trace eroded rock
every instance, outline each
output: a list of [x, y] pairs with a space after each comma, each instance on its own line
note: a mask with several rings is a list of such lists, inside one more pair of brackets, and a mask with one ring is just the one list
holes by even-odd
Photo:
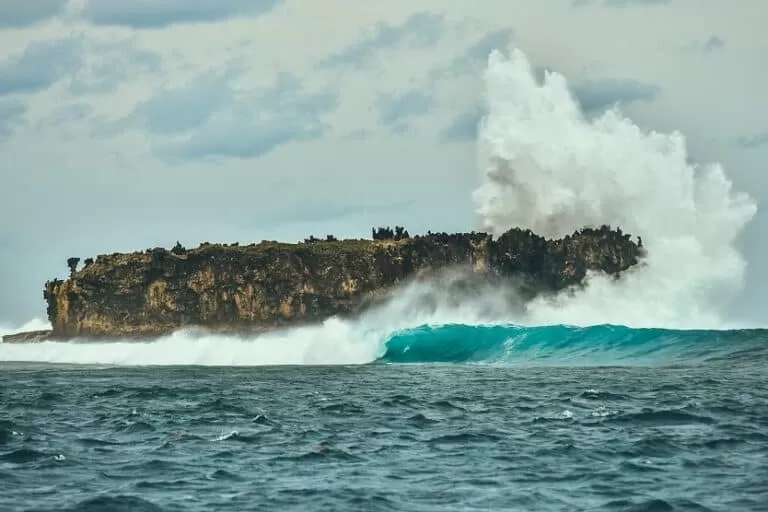
[[313, 239], [310, 243], [291, 244], [274, 242], [246, 245], [203, 244], [195, 249], [156, 249], [126, 254], [101, 255], [66, 279], [46, 282], [44, 293], [55, 338], [88, 337], [106, 338], [159, 336], [185, 326], [199, 326], [215, 330], [248, 331], [319, 321], [334, 315], [352, 315], [397, 284], [412, 277], [453, 266], [469, 267], [475, 272], [519, 280], [524, 296], [553, 291], [581, 284], [588, 270], [602, 271], [616, 276], [638, 262], [642, 249], [625, 234], [605, 226], [600, 229], [585, 229], [559, 240], [547, 240], [527, 230], [513, 229], [495, 240], [485, 233], [439, 234], [396, 239], [358, 240]]

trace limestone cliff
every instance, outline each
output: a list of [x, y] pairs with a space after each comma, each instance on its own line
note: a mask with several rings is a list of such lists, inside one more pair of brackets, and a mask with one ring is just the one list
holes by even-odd
[[605, 228], [581, 230], [560, 240], [547, 240], [527, 230], [512, 230], [496, 239], [483, 233], [443, 234], [380, 240], [307, 241], [296, 244], [265, 242], [246, 246], [204, 244], [194, 249], [154, 249], [136, 253], [101, 255], [77, 269], [78, 259], [70, 258], [71, 276], [67, 279], [46, 282], [44, 294], [55, 338], [87, 338], [142, 337], [166, 334], [182, 326], [200, 326], [218, 330], [242, 330], [261, 329], [321, 320], [334, 315], [354, 314], [374, 297], [410, 277], [454, 265], [467, 265], [481, 272], [503, 277], [519, 276], [531, 291], [556, 290], [581, 283], [589, 269], [616, 275], [638, 262], [642, 249], [624, 233]]

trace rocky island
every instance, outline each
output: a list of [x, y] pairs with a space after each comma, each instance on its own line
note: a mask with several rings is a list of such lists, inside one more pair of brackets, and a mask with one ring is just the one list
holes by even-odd
[[56, 279], [46, 282], [43, 294], [52, 330], [5, 336], [3, 342], [82, 339], [144, 339], [168, 334], [179, 328], [195, 326], [216, 331], [249, 332], [319, 321], [335, 315], [345, 316], [357, 314], [401, 282], [451, 267], [460, 267], [498, 279], [516, 278], [529, 297], [580, 285], [589, 271], [600, 271], [616, 276], [636, 264], [643, 253], [642, 245], [619, 230], [603, 226], [597, 229], [585, 228], [558, 240], [548, 240], [528, 230], [512, 229], [495, 239], [486, 233], [431, 233], [412, 237], [402, 227], [373, 229], [371, 239], [309, 238], [296, 244], [267, 241], [252, 245], [204, 243], [191, 250], [178, 244], [171, 249], [157, 248], [131, 253], [117, 253], [85, 259], [79, 269], [80, 258], [69, 258], [70, 275], [66, 280]]

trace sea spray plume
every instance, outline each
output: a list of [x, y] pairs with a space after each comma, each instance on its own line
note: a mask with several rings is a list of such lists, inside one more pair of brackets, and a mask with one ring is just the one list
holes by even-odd
[[24, 332], [49, 330], [51, 327], [50, 322], [46, 320], [38, 318], [34, 318], [17, 327], [6, 325], [0, 325], [0, 340], [2, 340], [2, 336]]
[[520, 279], [510, 277], [498, 278], [492, 274], [474, 272], [471, 268], [456, 266], [435, 271], [425, 276], [417, 276], [387, 291], [380, 301], [361, 315], [360, 322], [369, 325], [384, 325], [391, 332], [427, 325], [441, 325], [457, 323], [472, 325], [507, 323], [514, 319], [520, 319], [524, 313], [524, 299], [519, 292], [525, 286]]
[[485, 76], [488, 115], [481, 122], [479, 142], [482, 182], [473, 195], [482, 228], [497, 235], [514, 226], [529, 228], [542, 236], [559, 237], [585, 226], [614, 225], [642, 238], [648, 254], [643, 264], [625, 273], [618, 281], [595, 274], [589, 277], [586, 288], [578, 293], [538, 298], [529, 304], [526, 323], [589, 325], [609, 323], [633, 326], [684, 328], [705, 327], [723, 327], [725, 310], [732, 298], [742, 289], [746, 262], [733, 243], [756, 212], [756, 205], [746, 194], [734, 192], [720, 164], [698, 166], [688, 162], [683, 134], [645, 132], [614, 108], [593, 119], [585, 118], [562, 75], [548, 72], [539, 84], [523, 52], [513, 48], [508, 59], [500, 51], [491, 52]]

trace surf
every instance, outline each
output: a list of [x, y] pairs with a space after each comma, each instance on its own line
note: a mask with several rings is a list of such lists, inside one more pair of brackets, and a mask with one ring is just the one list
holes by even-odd
[[639, 329], [613, 325], [604, 325], [585, 327], [558, 325], [527, 327], [516, 325], [453, 325], [424, 326], [395, 333], [386, 343], [386, 352], [379, 361], [391, 363], [464, 363], [512, 365], [650, 365], [703, 362], [734, 357], [740, 354], [761, 352], [768, 340], [768, 330], [732, 330], [722, 331], [700, 330]]
[[701, 363], [715, 360], [760, 359], [768, 358], [768, 329], [732, 330], [682, 330], [601, 325], [585, 327], [562, 325], [528, 327], [509, 323], [428, 323], [386, 332], [369, 325], [332, 319], [320, 325], [285, 330], [253, 337], [214, 334], [188, 329], [152, 341], [50, 342], [23, 344], [0, 344], [0, 361], [119, 366], [274, 366], [308, 365], [317, 366], [385, 364], [473, 364], [547, 366], [660, 365]]

